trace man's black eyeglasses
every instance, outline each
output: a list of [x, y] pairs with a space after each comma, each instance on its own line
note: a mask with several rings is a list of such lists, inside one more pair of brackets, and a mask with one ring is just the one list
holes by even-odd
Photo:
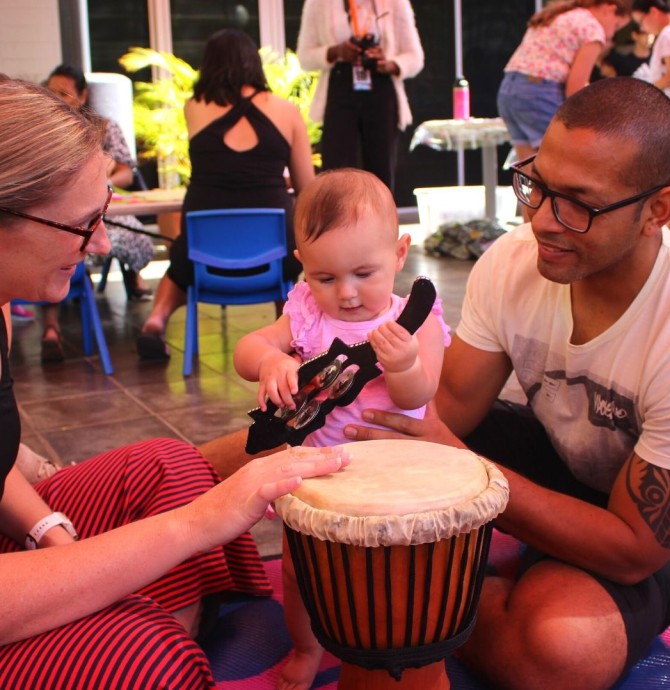
[[543, 184], [522, 171], [522, 169], [532, 163], [536, 156], [536, 153], [530, 157], [511, 165], [513, 173], [512, 180], [514, 192], [520, 202], [531, 209], [538, 209], [548, 196], [551, 201], [551, 205], [555, 218], [563, 227], [574, 232], [583, 234], [590, 230], [593, 220], [597, 216], [615, 210], [645, 199], [668, 185], [668, 183], [656, 186], [648, 190], [609, 205], [600, 208], [592, 207], [573, 197], [551, 190]]
[[106, 201], [102, 210], [94, 216], [86, 228], [67, 225], [62, 223], [41, 218], [0, 206], [0, 212], [5, 213], [23, 218], [67, 232], [84, 238], [79, 251], [84, 252], [93, 234], [103, 219], [104, 214], [106, 213], [110, 203], [113, 191], [111, 187], [108, 187], [108, 195]]

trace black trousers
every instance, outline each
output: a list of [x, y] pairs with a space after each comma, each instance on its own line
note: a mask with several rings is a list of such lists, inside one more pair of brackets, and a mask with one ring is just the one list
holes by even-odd
[[358, 167], [375, 174], [393, 191], [394, 187], [398, 140], [398, 111], [397, 98], [392, 79], [389, 75], [372, 74], [372, 89], [368, 91], [357, 91], [353, 90], [352, 69], [351, 63], [337, 63], [332, 69], [330, 74], [321, 145], [324, 170], [345, 167]]

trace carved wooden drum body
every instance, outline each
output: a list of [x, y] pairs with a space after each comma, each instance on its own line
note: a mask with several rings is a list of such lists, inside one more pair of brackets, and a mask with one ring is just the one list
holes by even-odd
[[[448, 688], [443, 659], [466, 640], [472, 628], [487, 556], [493, 519], [505, 508], [508, 496], [507, 482], [501, 472], [490, 462], [468, 451], [420, 441], [391, 440], [352, 443], [342, 447], [353, 457], [350, 465], [334, 475], [307, 480], [292, 494], [276, 501], [276, 510], [283, 520], [300, 590], [319, 642], [344, 663], [340, 687], [358, 688], [375, 686], [355, 680], [343, 683], [343, 679], [360, 677], [357, 668], [374, 673], [383, 670], [400, 681], [405, 671], [434, 665], [438, 670], [434, 682], [425, 676], [411, 680], [427, 688]], [[286, 454], [315, 453], [318, 449], [292, 448]], [[402, 689], [384, 672], [385, 682]]]

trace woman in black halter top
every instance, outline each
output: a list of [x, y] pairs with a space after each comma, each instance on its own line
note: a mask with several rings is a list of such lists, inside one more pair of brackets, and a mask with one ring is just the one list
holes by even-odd
[[[294, 281], [302, 268], [293, 255], [295, 247], [293, 235], [293, 197], [288, 191], [284, 173], [287, 168], [296, 194], [314, 177], [309, 140], [305, 124], [297, 108], [269, 92], [257, 47], [244, 32], [224, 28], [210, 38], [205, 49], [199, 80], [194, 87], [194, 95], [184, 109], [189, 132], [192, 173], [182, 212], [220, 208], [282, 208], [286, 210], [288, 255], [284, 263], [285, 277]], [[138, 339], [138, 351], [142, 358], [159, 359], [169, 356], [164, 340], [167, 323], [172, 313], [185, 303], [186, 288], [193, 282], [193, 267], [187, 256], [186, 226], [182, 215], [182, 231], [170, 249], [170, 266], [157, 291], [153, 308]]]
[[238, 449], [227, 437], [206, 445], [220, 472], [193, 446], [171, 439], [155, 439], [112, 450], [64, 469], [33, 486], [22, 476], [14, 461], [21, 459], [20, 426], [9, 367], [7, 321], [11, 299], [59, 302], [67, 293], [72, 274], [88, 253], [108, 254], [110, 246], [102, 218], [110, 197], [106, 182], [106, 163], [97, 129], [44, 88], [0, 76], [0, 405], [0, 586], [5, 604], [0, 622], [0, 688], [142, 688], [146, 690], [201, 690], [215, 685], [206, 655], [192, 638], [198, 627], [203, 598], [229, 591], [266, 595], [271, 591], [252, 537], [245, 531], [264, 514], [270, 500], [298, 486], [298, 476], [310, 476], [339, 468], [338, 460], [298, 461], [288, 468], [282, 459], [247, 463], [242, 471], [232, 474], [231, 458]]

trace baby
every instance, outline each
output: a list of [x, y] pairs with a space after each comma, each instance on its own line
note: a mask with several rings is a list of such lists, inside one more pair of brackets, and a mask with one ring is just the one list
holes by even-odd
[[[371, 408], [399, 411], [421, 419], [438, 386], [444, 348], [450, 342], [449, 329], [442, 319], [441, 302], [437, 300], [430, 315], [414, 335], [395, 322], [407, 300], [392, 293], [395, 276], [404, 267], [411, 239], [406, 233], [400, 236], [395, 202], [389, 189], [374, 175], [357, 169], [338, 169], [322, 173], [299, 194], [295, 209], [296, 257], [302, 262], [306, 282], [299, 282], [288, 296], [283, 315], [274, 323], [242, 337], [234, 352], [234, 364], [239, 374], [249, 381], [259, 381], [258, 403], [265, 410], [267, 398], [280, 407], [296, 408], [293, 398], [298, 392], [298, 368], [302, 362], [328, 350], [335, 336], [350, 345], [369, 339], [384, 374], [369, 382], [350, 406], [333, 408], [324, 426], [309, 435], [302, 445], [332, 446], [347, 442], [342, 430], [349, 423], [360, 423], [362, 409]], [[307, 690], [312, 684], [323, 653], [311, 630], [309, 619], [300, 598], [288, 551], [284, 549], [284, 591], [287, 625], [296, 648], [278, 683], [279, 690]]]

